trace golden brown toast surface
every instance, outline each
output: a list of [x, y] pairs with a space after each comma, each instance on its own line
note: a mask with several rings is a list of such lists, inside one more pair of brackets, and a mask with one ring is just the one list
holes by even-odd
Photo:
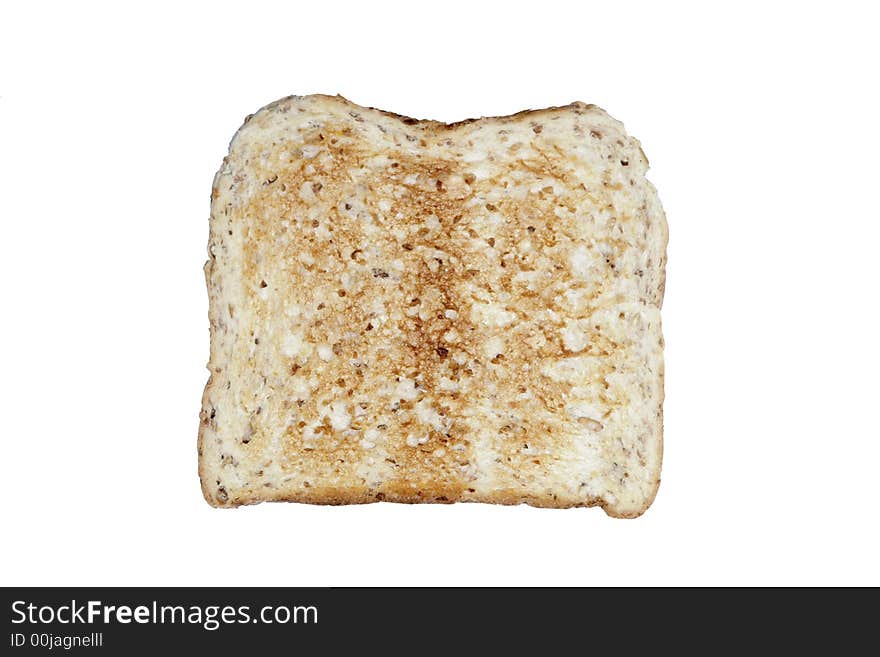
[[427, 502], [478, 501], [558, 506], [602, 505], [611, 515], [636, 516], [649, 506], [658, 485], [662, 445], [662, 342], [660, 322], [666, 237], [665, 219], [652, 186], [643, 177], [648, 165], [637, 142], [600, 109], [583, 104], [449, 125], [411, 119], [358, 106], [338, 97], [288, 97], [261, 110], [239, 130], [213, 186], [208, 276], [212, 346], [200, 433], [200, 472], [206, 500], [219, 507], [274, 500], [336, 504], [377, 501]]

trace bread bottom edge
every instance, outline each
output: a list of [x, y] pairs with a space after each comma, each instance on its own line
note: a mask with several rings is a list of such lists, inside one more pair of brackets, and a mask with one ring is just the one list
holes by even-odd
[[361, 505], [382, 502], [398, 504], [441, 504], [474, 503], [508, 506], [525, 505], [538, 508], [561, 509], [601, 507], [609, 517], [629, 519], [641, 516], [653, 503], [659, 484], [658, 479], [651, 494], [642, 506], [635, 508], [622, 508], [601, 498], [589, 498], [578, 500], [543, 497], [506, 491], [487, 494], [461, 493], [457, 494], [408, 494], [366, 490], [360, 491], [335, 488], [331, 489], [313, 488], [294, 493], [287, 491], [273, 491], [262, 494], [250, 492], [228, 497], [223, 501], [203, 488], [204, 499], [214, 508], [236, 508], [270, 502], [282, 502], [313, 505], [335, 506]]

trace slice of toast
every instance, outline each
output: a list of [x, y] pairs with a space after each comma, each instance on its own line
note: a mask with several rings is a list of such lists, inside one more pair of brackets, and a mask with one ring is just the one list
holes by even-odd
[[637, 141], [599, 107], [581, 104], [450, 124], [417, 120], [356, 105], [340, 97], [312, 96], [283, 98], [248, 118], [235, 136], [213, 184], [207, 278], [211, 332], [210, 376], [202, 402], [198, 466], [205, 498], [211, 505], [226, 507], [265, 501], [291, 501], [322, 504], [471, 501], [551, 507], [600, 506], [611, 516], [634, 517], [644, 512], [656, 494], [661, 469], [663, 378], [661, 321], [667, 227], [655, 189], [645, 178], [648, 163]]

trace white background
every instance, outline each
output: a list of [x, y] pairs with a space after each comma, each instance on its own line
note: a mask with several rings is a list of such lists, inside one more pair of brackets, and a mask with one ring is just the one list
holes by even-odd
[[[144, 4], [139, 10], [122, 3], [4, 3], [0, 13], [0, 269], [2, 275], [0, 463], [0, 583], [7, 585], [673, 584], [880, 584], [880, 427], [878, 333], [880, 208], [876, 25], [867, 3], [705, 3], [463, 2], [365, 2]], [[359, 103], [418, 117], [453, 120], [583, 100], [603, 106], [643, 142], [670, 224], [667, 298], [662, 312], [668, 351], [664, 478], [654, 506], [638, 520], [611, 520], [598, 509], [557, 511], [475, 505], [324, 508], [274, 503], [236, 510], [212, 510], [200, 496], [195, 439], [208, 350], [207, 297], [203, 277], [212, 177], [244, 116], [282, 95], [338, 92]]]

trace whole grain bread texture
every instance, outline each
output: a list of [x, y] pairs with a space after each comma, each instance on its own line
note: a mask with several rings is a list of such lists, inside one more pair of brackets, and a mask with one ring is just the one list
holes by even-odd
[[659, 486], [662, 454], [663, 353], [660, 310], [664, 292], [667, 226], [655, 188], [644, 177], [649, 164], [637, 141], [602, 109], [584, 103], [450, 124], [409, 118], [353, 104], [342, 97], [316, 95], [285, 97], [250, 116], [236, 134], [213, 184], [207, 278], [211, 340], [209, 379], [203, 396], [198, 447], [202, 491], [211, 506], [231, 507], [265, 501], [346, 504], [382, 501], [411, 503], [464, 501], [556, 507], [600, 506], [612, 517], [636, 517], [650, 506]]

